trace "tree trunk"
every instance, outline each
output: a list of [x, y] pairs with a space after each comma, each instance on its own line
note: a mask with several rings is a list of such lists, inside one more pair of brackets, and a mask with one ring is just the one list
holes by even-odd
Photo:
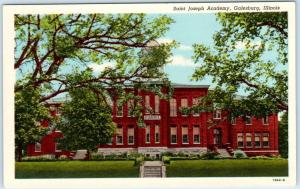
[[21, 162], [22, 160], [22, 144], [18, 144], [18, 150], [17, 148], [18, 152], [18, 160], [16, 161]]
[[90, 152], [90, 150], [88, 148], [87, 153], [87, 155], [86, 160], [90, 160], [90, 155], [91, 157]]

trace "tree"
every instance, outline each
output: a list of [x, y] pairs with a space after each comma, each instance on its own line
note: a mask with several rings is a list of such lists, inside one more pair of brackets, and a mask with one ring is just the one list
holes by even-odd
[[208, 99], [218, 104], [219, 108], [229, 110], [232, 116], [237, 116], [254, 115], [259, 117], [285, 110], [288, 111], [288, 91], [287, 56], [288, 52], [287, 43], [288, 34], [287, 29], [287, 13], [283, 12], [278, 12], [274, 13], [221, 13], [217, 14], [217, 19], [222, 27], [220, 31], [216, 32], [213, 38], [215, 43], [211, 48], [201, 44], [194, 44], [194, 54], [195, 62], [200, 64], [192, 77], [196, 80], [200, 80], [208, 76], [216, 86], [209, 94]]
[[36, 142], [40, 140], [43, 135], [47, 132], [47, 128], [43, 127], [40, 122], [43, 120], [50, 120], [49, 110], [44, 105], [40, 103], [40, 93], [38, 90], [31, 88], [27, 88], [19, 92], [16, 92], [15, 97], [15, 146], [17, 154], [18, 161], [22, 161], [22, 153], [23, 147], [27, 144]]
[[279, 124], [279, 141], [278, 139], [279, 147], [279, 152], [282, 157], [287, 158], [288, 158], [288, 114], [286, 111], [282, 116], [280, 121]]
[[[18, 74], [18, 82], [15, 88], [16, 92], [24, 90], [26, 87], [31, 86], [35, 88], [40, 88], [43, 92], [42, 102], [54, 97], [62, 93], [67, 93], [70, 89], [84, 87], [92, 82], [107, 88], [115, 88], [118, 92], [126, 83], [139, 83], [159, 80], [168, 84], [166, 75], [161, 69], [171, 55], [171, 50], [174, 46], [176, 42], [156, 45], [155, 40], [163, 36], [168, 29], [168, 25], [174, 21], [166, 16], [161, 16], [154, 18], [148, 17], [144, 14], [60, 14], [53, 15], [15, 15], [15, 29], [16, 35], [15, 40], [16, 44], [15, 53], [15, 68]], [[105, 69], [89, 78], [83, 79], [84, 72], [89, 71], [91, 64], [102, 65]]]
[[76, 88], [69, 91], [71, 99], [70, 101], [65, 103], [62, 107], [62, 117], [61, 122], [57, 124], [57, 128], [63, 133], [63, 137], [59, 139], [60, 146], [66, 150], [70, 150], [87, 149], [88, 153], [88, 159], [89, 159], [91, 151], [97, 148], [97, 145], [107, 143], [112, 136], [115, 126], [112, 120], [111, 114], [111, 110], [104, 102], [101, 97], [97, 93], [93, 92], [89, 89], [83, 88]]

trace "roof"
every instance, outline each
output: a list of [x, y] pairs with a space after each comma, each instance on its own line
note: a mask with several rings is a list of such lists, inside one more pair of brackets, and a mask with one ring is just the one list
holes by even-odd
[[171, 85], [175, 88], [209, 88], [210, 85], [196, 85], [186, 84], [172, 83]]

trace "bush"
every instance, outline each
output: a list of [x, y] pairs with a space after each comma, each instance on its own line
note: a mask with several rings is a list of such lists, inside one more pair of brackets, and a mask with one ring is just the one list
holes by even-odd
[[134, 165], [136, 166], [140, 166], [144, 160], [144, 158], [142, 155], [141, 157], [137, 157], [135, 160]]
[[133, 160], [134, 160], [138, 157], [143, 157], [143, 154], [136, 152], [131, 152], [127, 157], [128, 159]]
[[103, 160], [104, 159], [104, 155], [102, 154], [92, 154], [91, 156], [91, 160]]
[[247, 157], [246, 153], [240, 150], [237, 150], [232, 153], [234, 153], [233, 158], [237, 159], [246, 158], [247, 158]]
[[164, 152], [160, 155], [165, 156], [170, 156], [168, 157], [173, 156], [175, 155], [171, 152], [168, 151]]
[[201, 159], [207, 160], [214, 159], [219, 159], [218, 154], [212, 151], [208, 151], [208, 152], [201, 155], [200, 158]]
[[170, 157], [166, 156], [162, 156], [162, 160], [164, 164], [170, 164]]
[[71, 159], [66, 156], [66, 155], [62, 155], [57, 159], [61, 161], [67, 161]]
[[46, 155], [34, 156], [27, 156], [22, 158], [23, 161], [55, 161], [56, 159], [55, 160], [55, 155], [51, 154], [44, 154]]

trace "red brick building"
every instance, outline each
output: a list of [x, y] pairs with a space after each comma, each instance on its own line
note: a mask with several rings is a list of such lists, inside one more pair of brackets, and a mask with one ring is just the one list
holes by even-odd
[[[205, 152], [209, 149], [217, 149], [221, 150], [240, 149], [244, 151], [248, 155], [278, 155], [278, 119], [277, 114], [271, 115], [263, 118], [247, 117], [246, 121], [242, 117], [238, 117], [230, 121], [224, 118], [224, 112], [217, 110], [213, 112], [193, 112], [187, 115], [180, 112], [181, 107], [190, 107], [197, 104], [202, 97], [207, 95], [209, 86], [203, 85], [174, 85], [174, 90], [173, 97], [168, 101], [160, 98], [155, 94], [141, 91], [135, 93], [143, 98], [143, 106], [148, 108], [143, 109], [143, 117], [146, 127], [137, 127], [137, 118], [130, 115], [129, 111], [130, 107], [130, 101], [122, 106], [117, 106], [116, 102], [113, 103], [113, 120], [117, 126], [116, 131], [109, 144], [98, 146], [98, 152], [102, 154], [139, 152], [151, 156], [158, 156], [163, 152], [169, 151], [174, 152], [195, 153], [199, 154]], [[58, 131], [54, 131], [43, 138], [39, 143], [33, 144], [28, 146], [27, 151], [28, 155], [54, 154], [58, 155], [65, 154], [69, 154], [69, 152], [62, 152], [57, 146], [53, 139], [63, 135]], [[58, 114], [58, 108], [62, 101], [57, 102], [53, 101], [49, 102], [52, 107], [54, 115]], [[215, 122], [215, 126], [210, 126], [209, 122]]]

